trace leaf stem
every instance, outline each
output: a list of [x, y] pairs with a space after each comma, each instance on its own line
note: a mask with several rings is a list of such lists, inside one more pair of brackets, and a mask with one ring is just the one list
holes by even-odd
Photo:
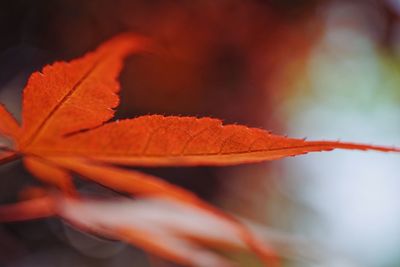
[[8, 152], [6, 156], [1, 158], [0, 156], [0, 165], [3, 165], [16, 160], [20, 158], [21, 158], [21, 154], [20, 154], [16, 151], [8, 147], [0, 145], [0, 152]]

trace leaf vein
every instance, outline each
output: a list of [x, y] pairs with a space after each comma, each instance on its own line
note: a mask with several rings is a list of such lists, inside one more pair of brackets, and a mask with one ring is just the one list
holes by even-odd
[[99, 64], [101, 61], [101, 59], [98, 59], [93, 65], [77, 82], [64, 96], [58, 104], [50, 111], [37, 128], [30, 138], [26, 143], [26, 147], [33, 143], [44, 129], [46, 125], [51, 119], [54, 115], [68, 100], [79, 88], [82, 83], [90, 76]]

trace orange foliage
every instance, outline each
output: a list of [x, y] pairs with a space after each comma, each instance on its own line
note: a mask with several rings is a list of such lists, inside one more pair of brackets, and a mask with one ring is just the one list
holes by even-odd
[[376, 146], [324, 141], [306, 141], [302, 139], [294, 139], [272, 134], [264, 130], [237, 125], [229, 125], [223, 126], [220, 120], [207, 118], [182, 117], [153, 115], [154, 116], [144, 116], [132, 119], [107, 123], [95, 129], [72, 135], [66, 138], [31, 147], [26, 150], [30, 153], [44, 155], [48, 157], [60, 157], [79, 156], [105, 162], [132, 165], [144, 165], [155, 166], [166, 165], [171, 166], [194, 165], [227, 165], [278, 159], [284, 157], [293, 156], [315, 151], [331, 150], [337, 148], [366, 150], [370, 149], [388, 152], [397, 149]]
[[23, 98], [23, 116], [22, 129], [24, 134], [19, 141], [19, 147], [23, 149], [36, 144], [45, 142], [49, 139], [59, 138], [68, 133], [98, 126], [114, 116], [114, 108], [118, 106], [119, 100], [117, 94], [119, 90], [119, 84], [116, 79], [122, 67], [122, 60], [130, 53], [136, 50], [143, 49], [144, 45], [142, 39], [132, 35], [122, 35], [107, 42], [94, 52], [68, 63], [58, 62], [46, 67], [40, 72], [32, 74], [24, 91]]
[[[146, 40], [130, 34], [125, 34], [112, 39], [101, 46], [97, 50], [71, 62], [58, 62], [32, 75], [24, 91], [22, 127], [21, 128], [4, 107], [0, 105], [0, 133], [9, 137], [16, 143], [15, 147], [7, 149], [6, 156], [25, 156], [24, 163], [28, 170], [42, 181], [60, 189], [65, 195], [47, 196], [0, 209], [0, 220], [5, 221], [57, 215], [73, 222], [79, 227], [136, 244], [159, 256], [187, 265], [195, 265], [221, 266], [227, 260], [201, 248], [193, 240], [211, 243], [235, 243], [234, 241], [213, 237], [205, 238], [206, 232], [190, 237], [191, 231], [170, 236], [166, 232], [142, 229], [136, 221], [119, 224], [109, 220], [109, 216], [124, 216], [123, 212], [131, 212], [123, 209], [112, 210], [113, 215], [104, 212], [99, 214], [92, 210], [107, 211], [107, 202], [97, 203], [76, 195], [71, 174], [74, 173], [118, 191], [151, 199], [167, 203], [172, 210], [184, 208], [187, 213], [193, 212], [202, 219], [225, 225], [232, 230], [230, 237], [239, 240], [239, 248], [252, 249], [269, 267], [278, 265], [275, 256], [267, 246], [255, 238], [253, 234], [233, 218], [217, 210], [187, 191], [144, 173], [113, 167], [108, 164], [144, 165], [148, 166], [215, 165], [237, 164], [270, 160], [312, 152], [336, 149], [348, 149], [388, 151], [400, 152], [399, 148], [395, 148], [328, 141], [309, 141], [274, 135], [264, 130], [237, 125], [223, 125], [218, 119], [185, 117], [146, 116], [120, 121], [106, 122], [112, 118], [119, 101], [118, 93], [119, 85], [116, 79], [122, 67], [122, 60], [130, 53], [148, 49]], [[166, 245], [155, 244], [142, 236], [148, 231], [150, 236], [158, 234], [165, 238]], [[133, 200], [117, 201], [123, 206], [137, 206]], [[201, 261], [195, 262], [190, 260], [191, 253], [199, 253]], [[99, 216], [90, 220], [90, 212]], [[189, 226], [181, 221], [184, 226]]]

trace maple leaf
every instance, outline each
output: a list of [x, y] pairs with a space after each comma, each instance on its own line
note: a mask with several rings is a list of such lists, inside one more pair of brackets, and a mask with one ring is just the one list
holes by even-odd
[[[224, 125], [218, 119], [153, 115], [118, 121], [107, 122], [114, 116], [114, 110], [119, 104], [117, 77], [122, 67], [123, 60], [131, 53], [145, 50], [149, 47], [146, 39], [130, 34], [123, 34], [112, 39], [100, 46], [97, 50], [71, 62], [56, 62], [31, 75], [24, 90], [23, 99], [22, 126], [21, 127], [4, 106], [0, 104], [0, 133], [13, 141], [13, 147], [1, 147], [0, 164], [23, 156], [26, 168], [41, 181], [59, 188], [66, 195], [67, 203], [76, 203], [68, 207], [68, 212], [85, 207], [92, 207], [98, 210], [102, 206], [80, 198], [74, 187], [71, 174], [75, 174], [118, 191], [140, 196], [161, 199], [169, 199], [173, 202], [203, 213], [231, 226], [235, 231], [235, 236], [241, 240], [258, 255], [266, 263], [276, 266], [276, 261], [269, 249], [254, 237], [250, 231], [231, 217], [215, 209], [189, 192], [155, 177], [139, 172], [115, 167], [110, 164], [122, 164], [132, 166], [230, 165], [271, 160], [313, 152], [330, 150], [338, 148], [347, 149], [389, 151], [400, 152], [398, 148], [329, 141], [309, 141], [274, 135], [264, 130], [240, 125]], [[179, 259], [189, 256], [171, 248], [167, 253], [165, 246], [144, 244], [141, 237], [143, 233], [134, 224], [116, 228], [110, 224], [107, 232], [115, 236], [120, 230], [132, 237], [128, 240], [158, 255], [185, 264], [194, 264]], [[36, 211], [44, 210], [47, 217], [51, 210], [46, 208], [46, 202], [28, 202], [32, 210], [17, 208], [7, 210], [12, 214], [27, 218], [34, 217]], [[96, 222], [85, 224], [88, 229], [103, 233]], [[62, 212], [60, 216], [74, 221], [85, 220], [77, 215], [72, 219]], [[120, 233], [116, 236], [123, 240], [125, 235]]]
[[[249, 249], [247, 240], [248, 236], [244, 235], [241, 227], [231, 220], [223, 219], [219, 214], [210, 212], [200, 207], [166, 196], [155, 196], [132, 199], [119, 197], [110, 199], [92, 198], [73, 198], [61, 195], [48, 194], [40, 197], [14, 204], [0, 207], [0, 221], [17, 221], [21, 220], [43, 218], [51, 216], [58, 216], [79, 228], [94, 234], [138, 245], [150, 251], [156, 251], [165, 258], [183, 265], [194, 266], [214, 267], [233, 266], [231, 262], [207, 248], [237, 252]], [[270, 250], [270, 254], [270, 263], [274, 256]]]

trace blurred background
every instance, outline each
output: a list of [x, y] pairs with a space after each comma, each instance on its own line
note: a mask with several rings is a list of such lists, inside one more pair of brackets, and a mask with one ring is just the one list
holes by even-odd
[[[148, 114], [207, 116], [222, 118], [226, 123], [238, 123], [267, 129], [279, 134], [312, 139], [341, 140], [400, 146], [400, 0], [173, 0], [101, 0], [93, 1], [71, 0], [1, 0], [0, 5], [0, 99], [18, 118], [20, 114], [22, 89], [31, 73], [56, 60], [68, 60], [82, 55], [118, 32], [130, 31], [149, 36], [161, 47], [157, 52], [131, 56], [120, 78], [122, 84], [121, 105], [117, 112], [118, 119]], [[286, 259], [285, 266], [296, 267], [316, 266], [333, 267], [400, 267], [400, 160], [398, 155], [341, 151], [335, 151], [282, 160], [278, 162], [219, 168], [174, 168], [142, 169], [189, 189], [218, 206], [262, 225], [265, 236]], [[84, 234], [55, 219], [39, 221], [0, 225], [0, 267], [73, 266], [79, 267], [170, 266], [176, 265], [148, 258], [142, 251], [111, 240], [105, 240]], [[20, 190], [26, 186], [35, 184], [34, 178], [24, 171], [21, 162], [0, 166], [0, 202], [5, 203], [15, 201]], [[79, 182], [81, 190], [100, 190], [92, 185]], [[246, 262], [243, 266], [257, 266]]]

